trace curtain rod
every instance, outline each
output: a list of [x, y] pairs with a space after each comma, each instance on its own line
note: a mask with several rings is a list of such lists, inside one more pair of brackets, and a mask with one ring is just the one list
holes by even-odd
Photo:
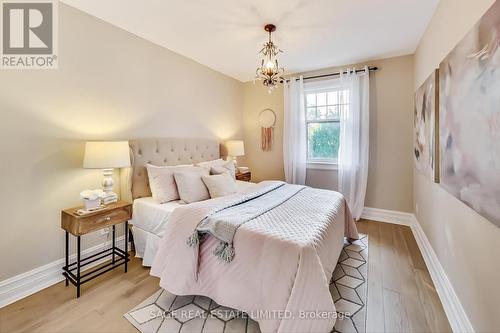
[[[339, 76], [342, 74], [340, 73], [347, 74], [349, 73], [346, 71], [342, 71], [344, 72], [339, 72], [327, 74], [318, 75], [306, 77], [303, 78], [304, 80], [321, 78], [335, 76]], [[376, 71], [380, 69], [377, 67], [368, 67], [369, 71]], [[365, 69], [356, 69], [355, 72], [358, 73], [365, 71]], [[299, 80], [298, 78], [295, 80]], [[286, 80], [287, 82], [290, 80]]]

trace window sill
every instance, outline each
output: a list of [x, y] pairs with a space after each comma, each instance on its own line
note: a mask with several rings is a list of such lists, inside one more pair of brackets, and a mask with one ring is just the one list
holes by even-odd
[[338, 165], [337, 163], [327, 162], [307, 162], [306, 168], [308, 169], [317, 170], [338, 170]]

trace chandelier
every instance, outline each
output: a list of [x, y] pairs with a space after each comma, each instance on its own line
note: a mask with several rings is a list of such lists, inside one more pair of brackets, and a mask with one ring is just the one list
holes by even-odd
[[278, 63], [277, 56], [281, 51], [272, 41], [271, 34], [276, 30], [276, 26], [272, 24], [267, 24], [263, 29], [269, 33], [269, 38], [268, 42], [264, 44], [264, 46], [259, 53], [262, 56], [261, 65], [256, 71], [256, 75], [255, 79], [263, 81], [264, 86], [268, 87], [270, 93], [279, 83], [283, 83], [285, 79], [281, 76], [284, 74], [284, 68], [280, 67]]

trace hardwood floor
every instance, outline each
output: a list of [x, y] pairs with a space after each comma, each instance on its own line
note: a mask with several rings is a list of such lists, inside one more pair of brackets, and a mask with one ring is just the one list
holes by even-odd
[[[369, 235], [368, 303], [367, 308], [367, 332], [452, 332], [431, 279], [409, 227], [363, 220], [357, 223], [359, 231]], [[140, 259], [133, 258], [129, 265], [129, 272], [124, 275], [121, 269], [114, 270], [95, 279], [82, 287], [82, 296], [77, 301], [74, 287], [65, 287], [64, 282], [59, 283], [8, 306], [0, 309], [0, 332], [138, 332], [121, 316], [159, 289], [157, 278], [149, 276], [149, 269], [142, 267]]]
[[410, 228], [405, 226], [369, 221], [361, 221], [357, 224], [359, 232], [368, 234], [369, 238], [367, 321], [367, 332], [451, 332], [451, 329], [436, 291]]

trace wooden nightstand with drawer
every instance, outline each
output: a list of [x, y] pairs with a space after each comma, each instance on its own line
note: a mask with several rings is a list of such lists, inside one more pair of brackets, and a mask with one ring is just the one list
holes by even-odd
[[[66, 287], [69, 281], [77, 287], [77, 297], [80, 297], [80, 285], [121, 265], [125, 265], [125, 274], [127, 271], [127, 264], [130, 259], [127, 246], [128, 242], [128, 220], [130, 220], [132, 215], [132, 206], [129, 202], [119, 201], [108, 205], [104, 208], [84, 215], [78, 215], [77, 210], [83, 207], [77, 207], [61, 211], [61, 226], [65, 231], [65, 265], [63, 268], [63, 275], [66, 279]], [[90, 256], [83, 258], [81, 256], [81, 236], [108, 227], [112, 227], [112, 244], [111, 248], [104, 250]], [[125, 227], [124, 232], [125, 244], [124, 249], [121, 249], [116, 246], [115, 231], [115, 226], [123, 222]], [[77, 238], [77, 257], [75, 262], [69, 264], [69, 233]], [[101, 265], [97, 268], [81, 272], [82, 267], [86, 266], [99, 260], [102, 260], [110, 255], [111, 261], [105, 265]]]
[[249, 182], [251, 181], [251, 172], [249, 171], [242, 173], [236, 173], [235, 177], [236, 179], [237, 180]]

